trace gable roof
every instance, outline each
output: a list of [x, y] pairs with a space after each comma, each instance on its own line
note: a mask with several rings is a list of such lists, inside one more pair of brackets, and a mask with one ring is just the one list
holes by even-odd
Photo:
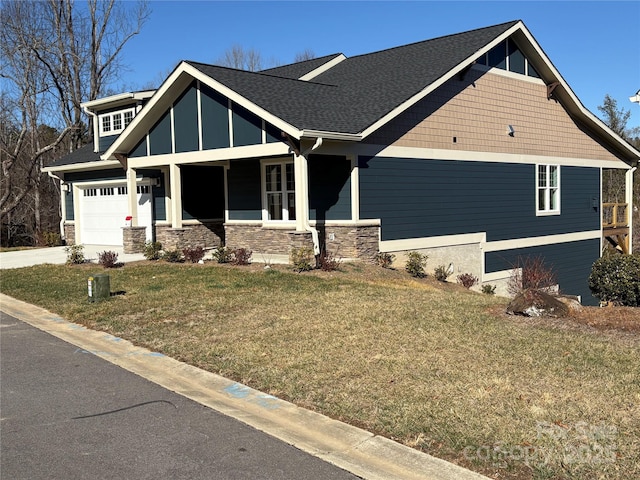
[[133, 148], [140, 138], [159, 118], [186, 86], [195, 78], [297, 139], [319, 137], [349, 140], [361, 140], [423, 98], [452, 77], [470, 67], [482, 55], [512, 35], [521, 49], [547, 84], [558, 83], [553, 95], [575, 118], [604, 137], [604, 141], [627, 158], [636, 161], [640, 153], [615, 134], [582, 105], [521, 21], [505, 23], [348, 58], [338, 54], [257, 72], [252, 72], [189, 61], [180, 63], [142, 110], [101, 158], [113, 158], [116, 153], [125, 154]]

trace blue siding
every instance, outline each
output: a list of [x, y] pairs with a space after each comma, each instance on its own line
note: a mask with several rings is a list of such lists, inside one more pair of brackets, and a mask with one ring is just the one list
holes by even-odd
[[381, 218], [381, 240], [389, 240], [481, 232], [487, 232], [487, 241], [512, 239], [599, 229], [599, 211], [592, 207], [592, 198], [599, 200], [599, 168], [561, 167], [561, 215], [537, 217], [535, 198], [536, 174], [535, 165], [500, 163], [360, 157], [360, 218], [365, 219]]
[[230, 147], [228, 107], [228, 100], [221, 95], [206, 87], [202, 87], [201, 92], [201, 113], [202, 123], [203, 145], [203, 150], [221, 148], [225, 148]]
[[558, 282], [562, 293], [574, 295], [581, 295], [583, 305], [598, 305], [597, 299], [591, 295], [588, 285], [588, 280], [593, 262], [600, 257], [600, 239], [594, 239], [581, 241], [542, 246], [507, 250], [496, 252], [486, 252], [485, 257], [485, 269], [486, 273], [505, 270], [510, 270], [517, 266], [519, 258], [529, 257], [533, 258], [538, 257], [542, 258], [545, 264], [556, 272]]
[[199, 147], [198, 115], [197, 94], [197, 89], [194, 82], [178, 99], [174, 105], [173, 111], [174, 119], [175, 153], [191, 151], [197, 151]]
[[168, 154], [172, 153], [171, 126], [169, 111], [168, 110], [154, 126], [149, 133], [150, 155]]
[[262, 144], [262, 130], [261, 126], [262, 122], [260, 118], [238, 105], [234, 104], [233, 107], [233, 145], [238, 146]]
[[129, 153], [129, 157], [135, 158], [138, 157], [142, 157], [147, 156], [147, 147], [146, 136], [144, 136], [141, 140], [131, 152]]
[[259, 160], [247, 160], [245, 161], [231, 161], [229, 170], [227, 172], [228, 198], [229, 220], [262, 220], [261, 177], [260, 164]]
[[98, 149], [99, 147], [99, 152], [104, 153], [113, 143], [118, 137], [118, 134], [114, 135], [104, 136], [99, 137], [99, 142]]
[[334, 220], [351, 220], [351, 162], [342, 156], [311, 155], [309, 159], [309, 197], [310, 209], [309, 213], [310, 219], [319, 221]]

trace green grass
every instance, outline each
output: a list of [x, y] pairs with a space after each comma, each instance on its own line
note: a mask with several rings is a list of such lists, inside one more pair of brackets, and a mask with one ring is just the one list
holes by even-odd
[[[341, 266], [342, 272], [297, 274], [283, 268], [262, 269], [213, 265], [187, 265], [144, 262], [109, 271], [112, 292], [126, 292], [96, 305], [87, 301], [87, 276], [104, 271], [98, 266], [44, 266], [2, 271], [1, 292], [44, 307], [72, 321], [103, 330], [267, 392], [497, 478], [639, 478], [640, 424], [640, 342], [638, 338], [593, 333], [583, 329], [566, 328], [502, 316], [504, 300], [426, 279], [416, 281], [403, 272], [382, 270], [360, 264]], [[615, 448], [616, 457], [600, 457], [584, 449], [600, 445], [609, 453]], [[585, 454], [576, 460], [575, 452]]]

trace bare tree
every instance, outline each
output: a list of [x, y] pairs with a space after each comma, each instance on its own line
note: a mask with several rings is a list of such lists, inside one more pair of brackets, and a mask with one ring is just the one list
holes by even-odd
[[[87, 0], [87, 8], [78, 8], [73, 0], [44, 0], [28, 2], [5, 0], [0, 6], [2, 25], [0, 29], [0, 80], [2, 108], [0, 120], [0, 155], [1, 171], [0, 212], [3, 223], [33, 192], [35, 230], [39, 231], [39, 189], [41, 185], [41, 169], [48, 157], [61, 148], [71, 151], [81, 146], [91, 128], [83, 119], [81, 103], [99, 97], [110, 83], [117, 79], [122, 67], [121, 52], [125, 44], [138, 33], [149, 15], [147, 4], [143, 1], [134, 4], [112, 0]], [[57, 197], [49, 200], [57, 202]]]
[[263, 63], [261, 55], [257, 50], [251, 49], [246, 49], [239, 45], [234, 45], [226, 50], [222, 57], [219, 58], [215, 63], [219, 65], [249, 71], [257, 71], [263, 69]]
[[316, 56], [312, 49], [307, 48], [304, 51], [296, 53], [295, 57], [294, 58], [294, 62], [300, 62], [310, 60], [316, 58]]

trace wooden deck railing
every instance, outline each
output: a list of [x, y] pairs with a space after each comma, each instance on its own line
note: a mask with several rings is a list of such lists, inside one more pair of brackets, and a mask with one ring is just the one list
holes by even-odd
[[603, 224], [603, 228], [623, 228], [629, 226], [628, 215], [628, 203], [603, 203], [602, 206]]

